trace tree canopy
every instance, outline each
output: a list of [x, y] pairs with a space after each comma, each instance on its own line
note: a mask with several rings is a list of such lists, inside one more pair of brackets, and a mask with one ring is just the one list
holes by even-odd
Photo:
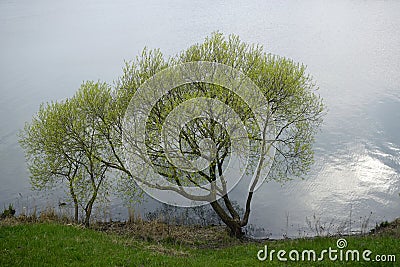
[[67, 183], [68, 193], [74, 204], [74, 220], [79, 221], [79, 208], [85, 213], [83, 220], [85, 225], [89, 225], [90, 218], [95, 201], [99, 199], [105, 200], [115, 184], [111, 178], [115, 175], [109, 165], [113, 154], [114, 147], [110, 145], [109, 140], [111, 134], [109, 122], [113, 115], [113, 109], [109, 108], [113, 101], [110, 86], [104, 83], [84, 82], [74, 96], [63, 101], [42, 104], [37, 114], [30, 123], [26, 124], [24, 129], [20, 134], [20, 144], [25, 150], [28, 167], [30, 174], [31, 183], [34, 189], [41, 190], [45, 188], [52, 188], [59, 184]]
[[[101, 186], [109, 180], [105, 177], [119, 177], [124, 186], [124, 192], [132, 199], [137, 198], [137, 184], [159, 200], [173, 204], [163, 192], [169, 192], [177, 199], [200, 203], [209, 202], [216, 213], [230, 229], [233, 235], [243, 236], [242, 228], [248, 223], [254, 191], [265, 181], [272, 180], [283, 182], [307, 174], [313, 162], [313, 143], [324, 113], [323, 101], [316, 92], [318, 88], [304, 65], [285, 58], [266, 53], [262, 46], [246, 44], [233, 34], [227, 37], [215, 32], [202, 43], [196, 44], [168, 59], [164, 57], [160, 50], [144, 50], [134, 61], [125, 63], [122, 76], [118, 79], [113, 89], [105, 83], [85, 82], [71, 99], [42, 105], [37, 115], [21, 134], [21, 143], [26, 152], [32, 184], [39, 189], [62, 180], [67, 182], [76, 207], [84, 200], [83, 209], [88, 217]], [[240, 212], [229, 197], [229, 191], [242, 177], [250, 177], [248, 193], [243, 200], [244, 212]]]
[[[311, 76], [306, 73], [306, 67], [289, 59], [265, 53], [262, 47], [244, 43], [236, 36], [232, 35], [227, 38], [217, 32], [200, 44], [194, 45], [166, 61], [159, 50], [145, 51], [141, 58], [126, 67], [120, 82], [120, 90], [130, 102], [125, 115], [127, 153], [132, 156], [126, 167], [131, 172], [130, 176], [143, 186], [160, 191], [171, 191], [184, 198], [195, 201], [208, 201], [234, 235], [242, 236], [241, 228], [248, 223], [251, 203], [254, 191], [264, 180], [284, 181], [305, 175], [313, 162], [313, 153], [312, 146], [315, 135], [321, 122], [324, 109], [322, 100], [316, 92], [317, 88]], [[224, 169], [230, 166], [228, 162], [235, 162], [247, 148], [249, 152], [245, 172], [253, 172], [253, 178], [249, 183], [249, 190], [245, 200], [244, 214], [239, 214], [232, 205], [227, 187], [230, 181], [235, 181], [242, 176], [239, 171], [227, 173]], [[235, 138], [231, 135], [237, 134], [239, 127], [230, 124], [233, 117], [239, 118], [246, 132], [246, 136], [238, 135], [248, 139], [249, 143], [239, 147], [239, 153], [233, 154]], [[245, 83], [254, 85], [258, 91], [245, 91]], [[192, 187], [201, 189], [205, 193], [201, 195], [191, 193]], [[189, 169], [200, 160], [205, 164], [200, 168]], [[160, 179], [153, 179], [154, 174], [164, 178], [165, 183]], [[225, 88], [228, 80], [235, 88]], [[165, 132], [170, 125], [175, 125], [170, 132]], [[142, 128], [138, 126], [144, 119], [146, 124]], [[217, 200], [220, 196], [223, 200], [222, 205]], [[257, 103], [264, 106], [258, 110]], [[176, 84], [177, 79], [184, 81]]]

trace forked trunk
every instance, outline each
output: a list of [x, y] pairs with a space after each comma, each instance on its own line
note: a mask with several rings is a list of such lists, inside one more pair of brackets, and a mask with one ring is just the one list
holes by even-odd
[[92, 206], [90, 203], [87, 208], [85, 210], [85, 218], [84, 223], [85, 227], [89, 227], [90, 225], [90, 218], [92, 210]]
[[229, 216], [225, 211], [218, 203], [219, 202], [215, 201], [210, 203], [213, 209], [225, 224], [229, 229], [231, 236], [233, 236], [237, 238], [241, 238], [244, 236], [244, 232], [242, 230], [242, 226], [238, 217], [236, 220]]
[[235, 237], [238, 238], [242, 238], [244, 237], [244, 233], [241, 226], [237, 222], [232, 220], [231, 222], [226, 223], [230, 231], [230, 235]]

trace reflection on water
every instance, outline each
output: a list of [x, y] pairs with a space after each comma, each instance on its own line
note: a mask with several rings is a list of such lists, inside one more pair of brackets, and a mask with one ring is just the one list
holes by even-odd
[[[295, 180], [282, 186], [275, 183], [266, 184], [255, 195], [250, 222], [276, 237], [281, 237], [284, 233], [294, 237], [309, 231], [305, 218], [314, 215], [327, 223], [333, 220], [337, 225], [353, 219], [352, 228], [356, 229], [372, 211], [370, 226], [381, 220], [390, 220], [400, 215], [400, 89], [400, 15], [400, 1], [298, 1], [294, 0], [276, 3], [272, 1], [249, 1], [234, 4], [227, 1], [176, 2], [173, 6], [164, 1], [151, 1], [133, 4], [126, 0], [115, 3], [104, 1], [91, 1], [83, 3], [76, 1], [11, 1], [0, 1], [0, 34], [2, 38], [0, 53], [0, 122], [0, 207], [16, 200], [30, 202], [24, 198], [31, 195], [22, 150], [18, 147], [16, 134], [38, 109], [40, 102], [70, 97], [84, 79], [102, 79], [110, 82], [118, 76], [124, 59], [132, 59], [144, 46], [159, 47], [169, 55], [185, 48], [191, 43], [198, 42], [215, 30], [237, 34], [247, 41], [264, 45], [267, 51], [292, 58], [305, 63], [318, 82], [321, 94], [327, 104], [328, 112], [323, 128], [316, 141], [315, 167], [305, 180]], [[38, 204], [57, 202], [59, 196], [46, 196], [41, 199], [35, 197]], [[115, 201], [113, 215], [124, 214]], [[235, 192], [235, 198], [243, 200], [240, 186]], [[155, 204], [147, 204], [148, 209]]]

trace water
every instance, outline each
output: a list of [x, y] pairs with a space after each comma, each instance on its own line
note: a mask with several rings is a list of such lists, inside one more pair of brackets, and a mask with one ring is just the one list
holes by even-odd
[[68, 1], [0, 1], [0, 94], [0, 207], [12, 203], [29, 202], [32, 197], [39, 203], [51, 202], [60, 196], [45, 196], [40, 198], [31, 192], [23, 153], [17, 142], [17, 133], [39, 108], [40, 103], [53, 100], [58, 100], [71, 96], [83, 80], [103, 80], [110, 82], [120, 75], [124, 60], [132, 60], [145, 46], [161, 49], [167, 55], [171, 55], [199, 41], [214, 31], [238, 34], [244, 41], [262, 44], [268, 52], [288, 57], [306, 64], [320, 87], [320, 92], [329, 110], [316, 144], [315, 166], [305, 180], [297, 180], [283, 185], [269, 183], [256, 193], [250, 222], [275, 237], [294, 236], [312, 232], [306, 222], [306, 217], [312, 224], [334, 222], [337, 229], [340, 223], [352, 221], [352, 229], [356, 229], [370, 217], [369, 227], [382, 220], [391, 220], [400, 215], [400, 75], [400, 1], [343, 0], [335, 1], [247, 1], [234, 4], [230, 1], [134, 1]]

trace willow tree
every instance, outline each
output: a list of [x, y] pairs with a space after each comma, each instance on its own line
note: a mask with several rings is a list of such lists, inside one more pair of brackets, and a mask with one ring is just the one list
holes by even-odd
[[[297, 177], [302, 177], [308, 172], [313, 161], [313, 145], [315, 135], [321, 122], [324, 109], [321, 99], [316, 92], [317, 88], [311, 76], [306, 73], [306, 67], [289, 59], [265, 53], [262, 47], [244, 43], [236, 36], [225, 37], [217, 32], [202, 43], [194, 45], [166, 61], [159, 51], [145, 51], [139, 59], [126, 67], [117, 89], [120, 101], [127, 107], [124, 122], [125, 161], [115, 167], [123, 170], [149, 193], [160, 200], [174, 204], [163, 192], [170, 192], [178, 203], [184, 199], [201, 203], [209, 202], [216, 213], [229, 228], [232, 234], [239, 237], [243, 235], [242, 228], [248, 223], [254, 191], [265, 181], [273, 180], [282, 182]], [[248, 179], [249, 189], [244, 200], [244, 213], [240, 214], [229, 197], [230, 188], [242, 178]], [[245, 161], [240, 161], [241, 155], [246, 155]], [[242, 167], [240, 162], [246, 162]]]
[[46, 105], [41, 105], [38, 112], [31, 122], [26, 124], [24, 129], [20, 134], [20, 143], [25, 152], [32, 187], [36, 190], [50, 189], [62, 183], [66, 183], [69, 195], [74, 203], [74, 220], [78, 223], [79, 215], [79, 203], [76, 188], [76, 184], [80, 179], [80, 162], [83, 156], [82, 152], [71, 149], [71, 142], [66, 134], [66, 125], [70, 123], [67, 115], [68, 111], [68, 102], [58, 103], [54, 102]]
[[20, 134], [20, 143], [25, 151], [31, 182], [34, 189], [41, 190], [45, 188], [52, 188], [60, 184], [67, 184], [67, 191], [74, 204], [74, 218], [77, 223], [79, 216], [79, 207], [84, 211], [84, 224], [88, 227], [94, 204], [99, 198], [99, 194], [103, 199], [110, 189], [110, 184], [106, 178], [111, 169], [99, 158], [107, 158], [110, 148], [107, 141], [99, 130], [99, 114], [108, 112], [108, 107], [111, 102], [111, 91], [108, 85], [103, 83], [85, 82], [74, 96], [63, 101], [45, 104], [41, 106], [36, 116], [28, 123]]

